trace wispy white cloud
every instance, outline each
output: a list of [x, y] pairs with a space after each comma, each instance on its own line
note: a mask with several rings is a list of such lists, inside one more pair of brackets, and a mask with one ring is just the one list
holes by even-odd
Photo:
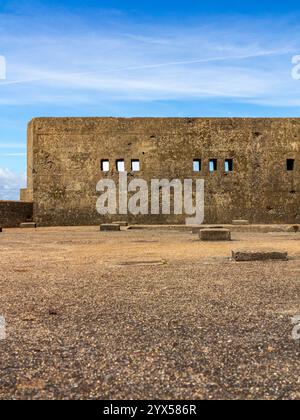
[[[0, 105], [29, 104], [80, 104], [126, 100], [131, 101], [181, 100], [211, 98], [239, 99], [243, 103], [262, 103], [280, 106], [297, 102], [300, 85], [290, 78], [291, 55], [297, 52], [297, 27], [290, 28], [288, 21], [277, 22], [257, 20], [223, 21], [221, 26], [210, 21], [194, 23], [190, 26], [161, 26], [156, 23], [143, 25], [118, 21], [108, 25], [106, 21], [91, 22], [89, 26], [77, 16], [68, 17], [68, 22], [60, 19], [55, 30], [42, 20], [33, 26], [23, 17], [7, 17], [2, 29], [0, 41], [7, 51], [8, 79], [0, 84]], [[15, 34], [21, 25], [32, 29], [22, 35], [22, 39]], [[280, 22], [281, 32], [277, 31]]]
[[26, 174], [16, 174], [8, 169], [4, 168], [0, 168], [0, 199], [5, 200], [16, 200], [19, 196], [19, 192], [20, 188], [26, 187]]

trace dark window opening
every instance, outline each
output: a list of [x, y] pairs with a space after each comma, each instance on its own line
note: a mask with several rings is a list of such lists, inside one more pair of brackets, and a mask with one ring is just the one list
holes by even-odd
[[218, 167], [217, 160], [218, 159], [211, 159], [209, 162], [209, 170], [210, 172], [214, 172], [217, 171], [217, 165]]
[[196, 172], [200, 172], [202, 168], [201, 167], [201, 160], [199, 159], [194, 159], [193, 164], [193, 171]]
[[122, 158], [122, 160], [117, 160], [116, 163], [116, 167], [118, 172], [125, 172], [125, 162]]
[[295, 164], [295, 160], [293, 159], [287, 159], [287, 171], [294, 171]]
[[233, 170], [233, 159], [226, 159], [225, 162], [225, 172], [232, 172]]
[[110, 168], [109, 161], [110, 160], [101, 160], [101, 171], [106, 172], [108, 172]]

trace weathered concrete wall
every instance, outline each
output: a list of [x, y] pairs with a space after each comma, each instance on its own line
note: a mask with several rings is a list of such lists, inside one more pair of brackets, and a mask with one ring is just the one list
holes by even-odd
[[[121, 220], [120, 216], [100, 217], [95, 208], [97, 199], [96, 184], [103, 177], [118, 179], [115, 163], [117, 159], [124, 159], [130, 180], [136, 177], [149, 181], [153, 178], [166, 179], [201, 178], [205, 180], [205, 223], [229, 223], [234, 219], [247, 219], [254, 223], [300, 223], [300, 119], [230, 119], [200, 118], [191, 119], [161, 118], [154, 119], [78, 118], [38, 118], [30, 122], [28, 129], [28, 188], [26, 196], [34, 201], [34, 220], [40, 225], [72, 225], [97, 224], [104, 221]], [[184, 223], [185, 216], [150, 216], [127, 217], [130, 222], [141, 223]], [[109, 174], [101, 173], [100, 164], [101, 159], [109, 159], [111, 168]], [[140, 159], [141, 172], [130, 173], [131, 159]], [[225, 173], [223, 160], [233, 158], [233, 172]], [[193, 159], [202, 159], [202, 172], [193, 172]], [[209, 173], [209, 159], [218, 159], [218, 171]], [[295, 159], [295, 171], [286, 171], [286, 159]]]
[[10, 228], [13, 227], [18, 227], [22, 222], [26, 222], [26, 220], [32, 219], [33, 215], [33, 203], [29, 203], [13, 201], [0, 201], [0, 227]]

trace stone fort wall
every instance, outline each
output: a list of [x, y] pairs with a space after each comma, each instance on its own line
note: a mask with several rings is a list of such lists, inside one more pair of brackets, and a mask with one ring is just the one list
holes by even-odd
[[[107, 177], [118, 180], [117, 161], [123, 161], [130, 181], [136, 177], [149, 181], [153, 178], [164, 179], [205, 179], [205, 223], [230, 223], [234, 219], [248, 219], [253, 223], [300, 223], [300, 119], [162, 118], [38, 118], [31, 121], [28, 127], [28, 187], [21, 195], [34, 203], [34, 219], [40, 225], [91, 225], [125, 219], [132, 223], [158, 224], [163, 223], [184, 223], [185, 215], [101, 216], [96, 211], [97, 194], [96, 185], [101, 178]], [[131, 172], [132, 161], [139, 161], [140, 172]], [[102, 170], [109, 160], [109, 173]]]
[[13, 201], [0, 201], [0, 227], [5, 228], [9, 228], [18, 227], [22, 223], [32, 219], [33, 215], [33, 205], [32, 203]]

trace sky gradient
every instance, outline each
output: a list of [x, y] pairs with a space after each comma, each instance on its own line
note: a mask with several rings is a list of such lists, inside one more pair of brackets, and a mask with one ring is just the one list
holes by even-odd
[[71, 1], [8, 1], [2, 0], [0, 6], [0, 55], [6, 59], [6, 80], [0, 80], [0, 199], [18, 199], [18, 189], [26, 184], [26, 127], [29, 120], [39, 116], [184, 116], [300, 117], [300, 81], [292, 78], [292, 56], [300, 54], [300, 9], [296, 1], [276, 2], [200, 1], [112, 1], [103, 0]]

